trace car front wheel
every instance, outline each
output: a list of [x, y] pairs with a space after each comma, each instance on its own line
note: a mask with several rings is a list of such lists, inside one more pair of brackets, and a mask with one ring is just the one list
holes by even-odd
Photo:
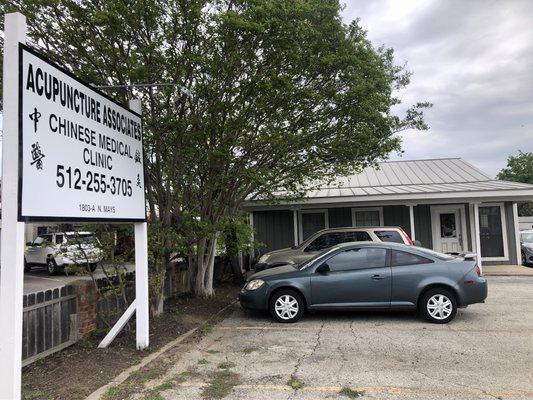
[[30, 263], [29, 265], [24, 257], [24, 272], [30, 272], [31, 270], [31, 268]]
[[440, 324], [448, 323], [455, 318], [457, 311], [457, 301], [453, 292], [443, 288], [435, 288], [427, 291], [423, 296], [419, 305], [422, 315], [430, 322]]
[[278, 322], [285, 323], [294, 323], [301, 319], [304, 312], [305, 305], [302, 296], [298, 293], [289, 289], [277, 291], [270, 299], [269, 308], [271, 314]]

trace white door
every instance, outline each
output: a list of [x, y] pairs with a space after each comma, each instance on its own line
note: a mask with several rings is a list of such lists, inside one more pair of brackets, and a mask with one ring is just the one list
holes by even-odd
[[445, 253], [460, 253], [466, 249], [465, 243], [466, 239], [465, 232], [466, 224], [464, 206], [435, 206], [431, 208], [432, 212], [432, 217], [433, 249]]

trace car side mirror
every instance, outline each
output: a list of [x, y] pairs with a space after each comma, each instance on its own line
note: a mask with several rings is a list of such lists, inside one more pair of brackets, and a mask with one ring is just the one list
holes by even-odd
[[418, 247], [422, 247], [422, 245], [420, 241], [418, 240], [414, 240], [413, 243], [413, 245]]
[[316, 273], [323, 274], [327, 274], [325, 273], [330, 272], [330, 268], [328, 264], [326, 263], [325, 263], [321, 265], [315, 270]]

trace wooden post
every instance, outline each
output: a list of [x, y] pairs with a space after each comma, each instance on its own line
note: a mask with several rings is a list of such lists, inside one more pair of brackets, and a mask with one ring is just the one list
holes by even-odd
[[0, 285], [0, 326], [2, 330], [0, 337], [0, 399], [20, 399], [21, 393], [22, 338], [24, 259], [24, 222], [18, 222], [19, 130], [19, 67], [19, 43], [26, 43], [26, 17], [16, 11], [5, 15], [4, 46], [3, 81], [4, 86], [3, 101], [2, 184], [1, 192], [2, 196], [2, 211], [1, 257], [0, 262], [2, 267]]

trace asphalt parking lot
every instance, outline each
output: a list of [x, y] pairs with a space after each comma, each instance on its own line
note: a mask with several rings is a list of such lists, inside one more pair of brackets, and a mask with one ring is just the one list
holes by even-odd
[[[424, 322], [411, 313], [325, 313], [307, 315], [300, 323], [289, 325], [275, 323], [268, 316], [244, 313], [237, 305], [232, 316], [220, 323], [192, 350], [183, 355], [180, 362], [166, 375], [167, 379], [178, 376], [183, 378], [181, 384], [160, 393], [165, 399], [205, 399], [207, 390], [217, 378], [217, 372], [228, 371], [229, 385], [234, 385], [226, 399], [326, 399], [357, 397], [373, 399], [533, 399], [533, 277], [490, 277], [488, 302], [459, 310], [456, 320], [447, 325], [435, 325]], [[288, 385], [290, 381], [301, 388], [295, 390]], [[344, 388], [345, 395], [338, 393]]]

